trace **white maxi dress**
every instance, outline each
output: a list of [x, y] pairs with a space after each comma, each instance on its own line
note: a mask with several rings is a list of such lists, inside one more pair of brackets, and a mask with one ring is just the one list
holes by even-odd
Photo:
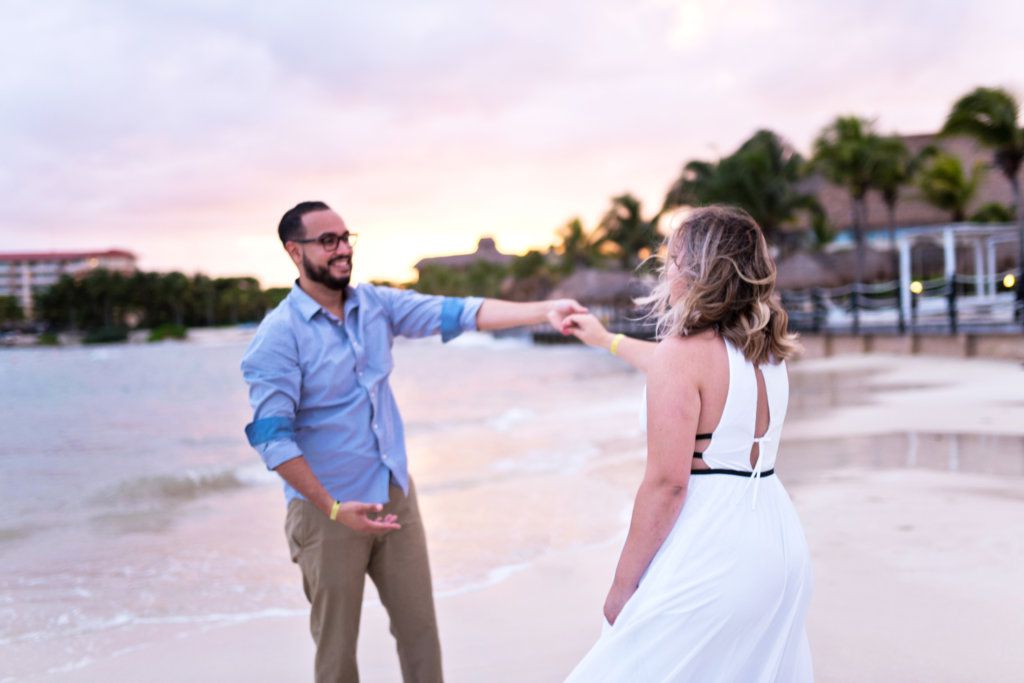
[[[676, 522], [613, 626], [605, 623], [600, 638], [567, 679], [568, 683], [757, 682], [801, 682], [813, 680], [811, 657], [805, 630], [805, 617], [812, 591], [812, 574], [808, 548], [799, 518], [783, 485], [774, 473], [780, 435], [788, 404], [788, 379], [785, 363], [761, 365], [769, 409], [769, 426], [762, 438], [755, 438], [757, 383], [755, 366], [726, 340], [730, 378], [724, 413], [702, 456], [710, 470], [691, 477], [683, 506]], [[759, 443], [757, 464], [751, 469], [750, 456], [753, 443]]]

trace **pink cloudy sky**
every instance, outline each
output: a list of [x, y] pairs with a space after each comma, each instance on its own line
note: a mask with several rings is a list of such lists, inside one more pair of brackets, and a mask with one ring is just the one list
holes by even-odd
[[715, 1], [623, 0], [480, 2], [466, 0], [267, 2], [228, 0], [121, 1], [5, 0], [0, 11], [0, 251], [122, 247], [134, 250], [144, 269], [257, 275], [265, 285], [287, 284], [294, 274], [274, 235], [279, 214], [299, 200], [317, 198], [331, 203], [362, 236], [357, 250], [356, 277], [406, 280], [420, 256], [470, 251], [481, 234], [493, 235], [503, 251], [518, 252], [551, 244], [555, 229], [576, 214], [592, 227], [614, 194], [632, 190], [652, 212], [685, 161], [727, 153], [759, 127], [771, 127], [805, 150], [816, 132], [838, 113], [875, 116], [882, 131], [921, 132], [936, 130], [954, 99], [978, 84], [1001, 85], [1024, 95], [1024, 3], [1017, 1]]

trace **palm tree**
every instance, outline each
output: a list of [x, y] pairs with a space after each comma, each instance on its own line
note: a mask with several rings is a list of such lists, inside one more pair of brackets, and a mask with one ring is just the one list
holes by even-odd
[[[927, 146], [916, 154], [912, 154], [901, 137], [896, 135], [879, 138], [874, 150], [873, 174], [873, 186], [881, 195], [888, 214], [889, 241], [893, 262], [893, 272], [898, 274], [900, 269], [896, 241], [896, 211], [902, 188], [910, 184], [918, 173], [922, 164], [937, 153], [937, 149], [932, 145]], [[898, 326], [901, 333], [905, 330], [904, 310], [898, 306]]]
[[816, 223], [824, 220], [824, 213], [814, 196], [800, 192], [798, 184], [805, 176], [806, 164], [803, 158], [777, 134], [769, 130], [759, 130], [733, 153], [717, 162], [691, 161], [685, 166], [681, 175], [673, 184], [664, 202], [664, 211], [680, 206], [694, 206], [715, 203], [725, 203], [743, 208], [758, 222], [770, 242], [779, 243], [785, 227], [793, 222], [800, 211], [808, 211]]
[[659, 215], [648, 221], [642, 218], [642, 206], [640, 200], [628, 193], [612, 199], [612, 205], [602, 218], [597, 229], [598, 238], [596, 242], [598, 248], [609, 248], [618, 260], [622, 269], [632, 269], [639, 265], [646, 255], [655, 252], [661, 239], [657, 226]]
[[919, 186], [926, 200], [940, 209], [949, 211], [954, 222], [965, 221], [967, 208], [976, 194], [985, 171], [984, 164], [979, 162], [972, 170], [970, 177], [967, 176], [959, 158], [946, 153], [938, 153], [920, 173]]
[[911, 183], [923, 164], [937, 154], [938, 150], [931, 144], [916, 154], [912, 154], [901, 137], [894, 135], [880, 138], [875, 147], [872, 175], [874, 188], [879, 191], [887, 208], [889, 229], [890, 247], [895, 251], [896, 219], [896, 210], [902, 189]]
[[866, 197], [869, 190], [876, 182], [875, 172], [877, 161], [877, 154], [881, 139], [874, 131], [872, 122], [855, 116], [841, 116], [826, 127], [815, 140], [812, 166], [832, 182], [845, 187], [852, 199], [852, 226], [857, 253], [856, 262], [856, 283], [863, 282], [865, 253], [864, 232], [867, 220]]
[[[984, 146], [994, 150], [994, 166], [1000, 169], [1010, 184], [1013, 195], [1018, 229], [1019, 255], [1019, 267], [1024, 270], [1024, 203], [1022, 199], [1019, 173], [1024, 157], [1024, 128], [1019, 124], [1020, 107], [1013, 95], [1004, 89], [979, 87], [954, 103], [942, 130], [942, 134], [963, 134], [972, 137]], [[1024, 306], [1024, 271], [1017, 283], [1017, 304]], [[1024, 308], [1018, 308], [1017, 314], [1018, 320], [1024, 315]]]
[[76, 282], [71, 276], [65, 274], [53, 285], [47, 289], [37, 293], [32, 307], [36, 318], [46, 323], [51, 328], [75, 328], [77, 321], [75, 314]]
[[996, 202], [987, 202], [979, 207], [969, 218], [970, 221], [976, 223], [1011, 223], [1014, 219], [1014, 215], [1012, 207]]
[[586, 267], [596, 265], [601, 259], [593, 236], [587, 233], [580, 219], [576, 217], [569, 221], [559, 230], [558, 235], [561, 242], [557, 249], [561, 256], [561, 269], [566, 272], [571, 272], [578, 267]]
[[10, 296], [0, 296], [0, 324], [11, 322], [12, 323], [21, 321], [24, 317], [23, 311], [17, 298]]

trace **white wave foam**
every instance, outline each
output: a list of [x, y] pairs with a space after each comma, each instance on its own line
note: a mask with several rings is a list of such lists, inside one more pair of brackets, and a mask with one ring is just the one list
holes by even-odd
[[491, 465], [491, 470], [505, 474], [511, 474], [515, 473], [532, 474], [548, 473], [569, 474], [578, 473], [587, 466], [588, 462], [600, 454], [599, 449], [588, 444], [584, 444], [571, 451], [549, 450], [536, 450], [495, 461]]
[[257, 463], [224, 469], [214, 469], [204, 468], [186, 469], [176, 473], [144, 477], [123, 482], [101, 492], [92, 500], [99, 503], [117, 503], [153, 500], [189, 500], [212, 494], [234, 489], [275, 484], [277, 480], [275, 476]]
[[511, 335], [498, 337], [486, 332], [465, 332], [448, 343], [453, 346], [468, 347], [481, 347], [499, 349], [520, 348], [532, 346], [532, 339], [528, 334], [520, 335]]
[[583, 550], [616, 546], [622, 541], [622, 533], [617, 532], [612, 536], [592, 543], [578, 544], [565, 548], [542, 553], [529, 561], [499, 566], [489, 571], [485, 577], [479, 580], [466, 583], [462, 585], [434, 592], [436, 598], [445, 598], [457, 596], [493, 587], [524, 571], [528, 570], [548, 558], [565, 553], [577, 552]]
[[514, 575], [530, 568], [535, 564], [536, 560], [501, 566], [489, 571], [483, 579], [440, 591], [435, 591], [435, 597], [444, 598], [456, 596], [485, 589], [501, 583]]
[[47, 674], [54, 674], [69, 673], [73, 671], [79, 670], [93, 663], [95, 660], [90, 657], [84, 657], [84, 658], [70, 662], [65, 664], [47, 669]]
[[34, 631], [6, 638], [0, 638], [0, 646], [20, 642], [39, 642], [79, 635], [136, 626], [173, 625], [232, 625], [267, 618], [282, 618], [308, 615], [308, 609], [268, 608], [252, 612], [230, 613], [188, 614], [153, 616], [141, 616], [128, 612], [122, 612], [112, 617], [98, 618], [86, 618], [78, 609], [63, 613], [54, 620], [53, 624], [59, 626], [70, 626], [70, 628]]
[[530, 409], [522, 408], [512, 408], [495, 417], [488, 419], [486, 423], [489, 427], [497, 431], [505, 432], [520, 424], [528, 421], [536, 417], [536, 413]]

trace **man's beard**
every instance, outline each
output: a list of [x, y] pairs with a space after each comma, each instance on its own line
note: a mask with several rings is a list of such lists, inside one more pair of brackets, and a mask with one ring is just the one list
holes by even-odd
[[318, 267], [311, 263], [303, 253], [303, 268], [307, 277], [311, 280], [320, 284], [332, 290], [338, 291], [342, 291], [346, 289], [350, 283], [351, 275], [340, 278], [330, 275], [330, 268], [333, 263], [340, 260], [346, 260], [349, 264], [351, 274], [351, 256], [347, 257], [343, 256], [334, 258], [328, 263], [326, 267]]

